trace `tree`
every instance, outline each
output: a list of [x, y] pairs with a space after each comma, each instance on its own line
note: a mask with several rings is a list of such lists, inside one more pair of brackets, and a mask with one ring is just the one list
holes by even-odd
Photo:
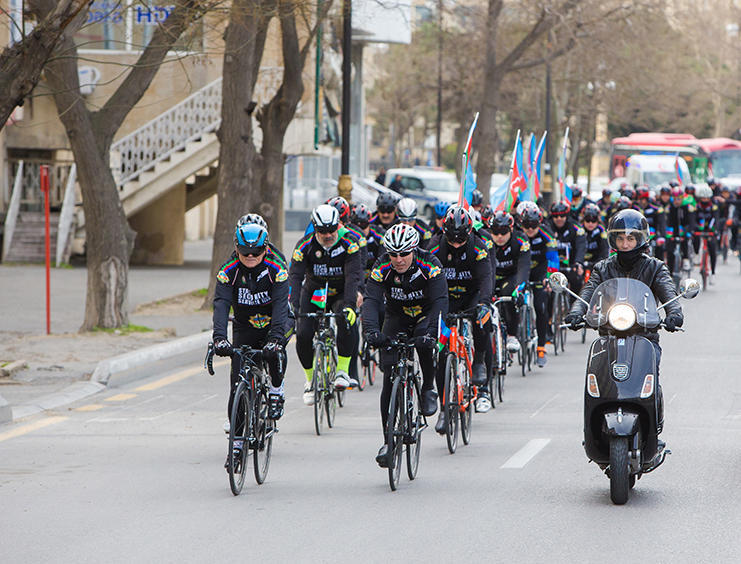
[[[77, 15], [86, 10], [90, 0], [60, 0], [28, 35], [23, 34], [21, 41], [4, 49], [0, 55], [0, 129], [2, 129], [16, 106], [22, 105], [27, 95], [29, 95], [40, 79], [41, 72], [65, 30], [74, 20]], [[7, 19], [13, 26], [13, 20]]]
[[[65, 128], [76, 161], [78, 180], [82, 193], [86, 224], [87, 268], [88, 273], [85, 317], [81, 330], [89, 330], [95, 327], [118, 327], [128, 323], [128, 264], [135, 237], [127, 222], [110, 166], [110, 147], [114, 137], [127, 115], [144, 94], [169, 51], [185, 29], [209, 8], [209, 2], [183, 0], [178, 2], [168, 18], [156, 28], [150, 41], [119, 87], [99, 110], [91, 111], [80, 94], [77, 66], [78, 56], [73, 36], [82, 23], [79, 16], [74, 24], [67, 26], [60, 43], [46, 67], [46, 78], [51, 89], [59, 116]], [[55, 1], [51, 0], [31, 0], [30, 6], [43, 19], [54, 10]]]

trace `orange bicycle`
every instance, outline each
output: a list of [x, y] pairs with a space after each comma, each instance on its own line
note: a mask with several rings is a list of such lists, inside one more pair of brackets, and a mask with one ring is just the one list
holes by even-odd
[[448, 342], [447, 350], [444, 354], [444, 364], [445, 370], [443, 407], [445, 411], [446, 425], [445, 432], [448, 449], [451, 454], [455, 453], [457, 446], [457, 439], [459, 426], [463, 443], [469, 445], [471, 434], [471, 428], [474, 405], [478, 392], [477, 388], [472, 382], [473, 340], [472, 327], [470, 318], [472, 311], [447, 314], [447, 318], [451, 331]]

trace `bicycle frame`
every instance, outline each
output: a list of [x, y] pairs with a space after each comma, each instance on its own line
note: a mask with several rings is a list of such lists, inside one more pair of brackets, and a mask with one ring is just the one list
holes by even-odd
[[[448, 344], [448, 348], [456, 357], [459, 363], [463, 359], [470, 374], [473, 374], [472, 363], [472, 359], [469, 354], [466, 339], [461, 333], [462, 325], [467, 316], [464, 314], [451, 314], [456, 319], [456, 323], [452, 326]], [[465, 401], [465, 395], [459, 371], [456, 369], [456, 377], [459, 409], [461, 413], [465, 412], [468, 407], [478, 396], [478, 391], [477, 386], [473, 385], [473, 393], [471, 398]]]

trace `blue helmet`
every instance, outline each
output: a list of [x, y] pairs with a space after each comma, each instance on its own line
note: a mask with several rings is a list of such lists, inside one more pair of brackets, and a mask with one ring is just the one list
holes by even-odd
[[261, 254], [265, 249], [267, 244], [268, 236], [267, 230], [259, 224], [244, 224], [237, 227], [234, 239], [238, 252], [243, 255], [252, 254]]
[[444, 218], [448, 210], [451, 206], [451, 203], [446, 201], [440, 201], [435, 204], [434, 209], [437, 218], [440, 219]]

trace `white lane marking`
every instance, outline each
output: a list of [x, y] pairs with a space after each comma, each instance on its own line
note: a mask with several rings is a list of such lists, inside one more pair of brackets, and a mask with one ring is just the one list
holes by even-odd
[[505, 462], [500, 468], [505, 469], [521, 469], [541, 451], [552, 439], [532, 439], [521, 449]]
[[530, 418], [532, 418], [536, 416], [545, 408], [551, 403], [559, 397], [559, 394], [557, 393], [543, 404], [543, 405], [532, 414], [531, 413]]
[[205, 397], [199, 400], [164, 413], [155, 416], [149, 417], [139, 417], [138, 420], [141, 421], [152, 421], [168, 415], [176, 413], [180, 411], [194, 406], [212, 399], [218, 397], [218, 394], [214, 394]]
[[675, 393], [671, 398], [668, 403], [668, 405], [671, 405], [674, 400], [676, 399], [677, 395], [677, 393]]

